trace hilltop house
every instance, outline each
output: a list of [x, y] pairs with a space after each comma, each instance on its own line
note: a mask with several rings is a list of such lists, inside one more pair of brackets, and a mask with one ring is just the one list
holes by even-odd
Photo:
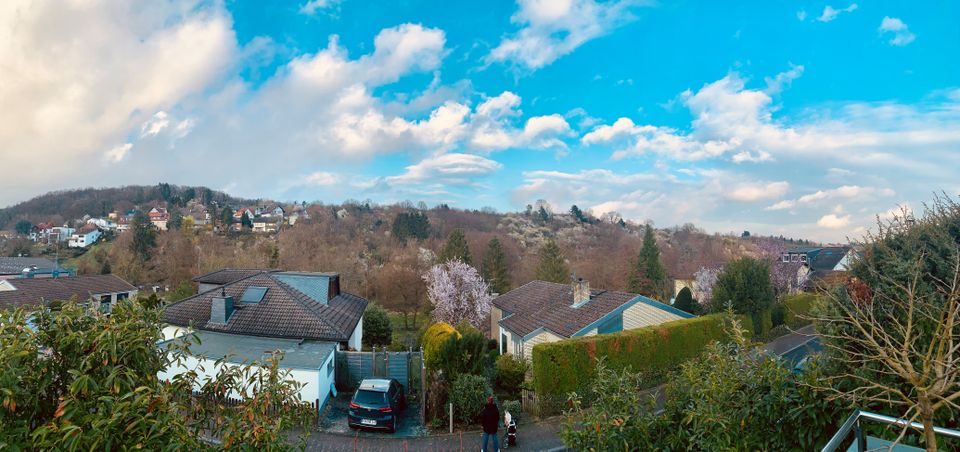
[[94, 224], [87, 224], [72, 234], [67, 245], [71, 248], [85, 248], [95, 243], [102, 236], [100, 229]]
[[[168, 380], [181, 373], [195, 370], [201, 373], [201, 378], [215, 375], [219, 368], [214, 362], [227, 357], [223, 365], [240, 365], [261, 360], [278, 350], [284, 353], [280, 366], [295, 379], [304, 384], [299, 393], [301, 401], [318, 403], [321, 408], [334, 388], [336, 350], [360, 349], [362, 342], [362, 317], [368, 301], [360, 297], [340, 292], [339, 274], [277, 271], [260, 271], [166, 306], [164, 314], [164, 337], [168, 340], [181, 340], [191, 327], [201, 343], [190, 346], [193, 357], [185, 362], [171, 367], [160, 373], [159, 378]], [[226, 271], [222, 280], [233, 279]]]
[[138, 290], [126, 281], [112, 274], [89, 276], [64, 276], [48, 278], [23, 278], [0, 280], [0, 309], [22, 307], [32, 308], [46, 306], [55, 301], [67, 301], [73, 299], [94, 309], [103, 312], [110, 312], [114, 303], [121, 300], [136, 296]]
[[641, 295], [619, 291], [591, 290], [587, 281], [579, 279], [568, 285], [535, 280], [496, 298], [491, 311], [491, 335], [497, 339], [501, 353], [510, 353], [531, 361], [533, 347], [537, 344], [575, 337], [617, 332], [693, 317], [692, 315]]
[[166, 208], [153, 207], [148, 213], [151, 224], [159, 230], [162, 231], [167, 231], [167, 223], [170, 219], [170, 215]]

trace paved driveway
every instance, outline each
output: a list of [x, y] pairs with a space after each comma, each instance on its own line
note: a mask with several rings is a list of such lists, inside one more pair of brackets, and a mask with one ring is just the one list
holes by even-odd
[[[426, 437], [400, 438], [384, 434], [373, 436], [362, 434], [346, 435], [318, 432], [313, 433], [307, 440], [307, 451], [468, 451], [475, 451], [480, 449], [481, 432], [456, 432], [451, 435], [445, 435]], [[563, 450], [563, 445], [559, 437], [560, 419], [556, 418], [544, 422], [518, 425], [518, 443], [516, 447], [502, 450], [513, 451], [552, 451]], [[499, 435], [502, 444], [503, 428]]]

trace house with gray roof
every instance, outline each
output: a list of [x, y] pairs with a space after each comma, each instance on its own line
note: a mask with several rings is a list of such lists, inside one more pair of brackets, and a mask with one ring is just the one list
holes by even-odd
[[45, 258], [31, 257], [0, 257], [0, 279], [5, 279], [18, 278], [35, 270], [42, 269], [54, 269], [56, 266], [55, 262]]
[[0, 280], [0, 309], [29, 308], [38, 308], [48, 306], [53, 302], [63, 302], [73, 300], [104, 312], [109, 312], [115, 303], [124, 299], [135, 297], [138, 292], [137, 288], [115, 275], [76, 276], [63, 276], [39, 278], [21, 278]]
[[570, 284], [561, 284], [536, 280], [528, 283], [496, 298], [491, 309], [491, 335], [497, 339], [501, 353], [509, 353], [528, 360], [532, 360], [532, 349], [536, 344], [556, 341], [569, 338], [618, 332], [693, 317], [688, 313], [640, 295], [627, 292], [591, 289], [587, 281], [579, 279]]
[[182, 340], [185, 334], [193, 333], [201, 344], [191, 347], [192, 359], [167, 369], [158, 376], [163, 379], [170, 379], [177, 374], [193, 370], [211, 377], [216, 374], [218, 359], [225, 359], [224, 365], [239, 365], [259, 361], [278, 351], [284, 352], [280, 367], [290, 371], [291, 377], [304, 384], [300, 392], [301, 400], [322, 406], [334, 388], [336, 350], [360, 350], [362, 342], [362, 317], [368, 301], [361, 297], [340, 291], [339, 273], [331, 273], [225, 269], [199, 278], [208, 283], [223, 282], [219, 286], [168, 305], [163, 314], [165, 340]]

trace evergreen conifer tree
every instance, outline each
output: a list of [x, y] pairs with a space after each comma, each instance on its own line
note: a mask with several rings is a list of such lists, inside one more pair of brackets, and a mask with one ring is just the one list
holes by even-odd
[[652, 227], [648, 224], [645, 229], [642, 247], [628, 283], [628, 290], [646, 296], [662, 301], [668, 299], [668, 279], [666, 271], [660, 259], [660, 253]]
[[536, 278], [540, 280], [559, 283], [564, 283], [568, 282], [570, 273], [561, 250], [554, 240], [550, 238], [540, 250], [539, 262], [536, 273]]
[[482, 278], [489, 284], [491, 292], [499, 294], [504, 294], [510, 290], [510, 277], [506, 257], [500, 242], [497, 238], [492, 238], [489, 243], [487, 251], [483, 258], [482, 267]]
[[467, 264], [472, 266], [472, 261], [469, 248], [463, 230], [458, 228], [451, 232], [438, 257], [438, 263], [444, 263], [454, 259], [458, 259]]

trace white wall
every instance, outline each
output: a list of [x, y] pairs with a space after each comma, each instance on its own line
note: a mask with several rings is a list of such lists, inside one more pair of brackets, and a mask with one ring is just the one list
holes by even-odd
[[362, 315], [355, 329], [351, 336], [348, 340], [348, 346], [354, 350], [358, 351], [362, 350], [363, 321]]
[[662, 323], [681, 319], [684, 317], [648, 305], [642, 302], [637, 302], [623, 312], [623, 329], [626, 330], [661, 324]]
[[523, 342], [523, 357], [530, 362], [532, 359], [532, 351], [534, 346], [538, 344], [558, 341], [563, 339], [565, 339], [548, 331], [544, 331]]
[[[283, 369], [290, 371], [288, 378], [304, 384], [298, 395], [301, 401], [312, 403], [319, 398], [322, 408], [330, 393], [330, 389], [334, 382], [335, 371], [328, 374], [328, 366], [334, 361], [335, 353], [332, 352], [319, 370], [299, 369]], [[163, 371], [158, 373], [158, 378], [162, 381], [172, 381], [176, 375], [193, 370], [197, 371], [198, 379], [193, 389], [199, 390], [203, 382], [214, 378], [222, 366], [239, 367], [243, 366], [235, 363], [223, 363], [218, 367], [214, 359], [203, 359], [193, 356], [187, 356], [179, 365], [175, 363]], [[233, 393], [231, 397], [239, 398], [239, 394]]]
[[180, 326], [172, 325], [167, 325], [162, 328], [163, 338], [164, 341], [173, 339], [175, 338], [191, 332], [189, 328]]

